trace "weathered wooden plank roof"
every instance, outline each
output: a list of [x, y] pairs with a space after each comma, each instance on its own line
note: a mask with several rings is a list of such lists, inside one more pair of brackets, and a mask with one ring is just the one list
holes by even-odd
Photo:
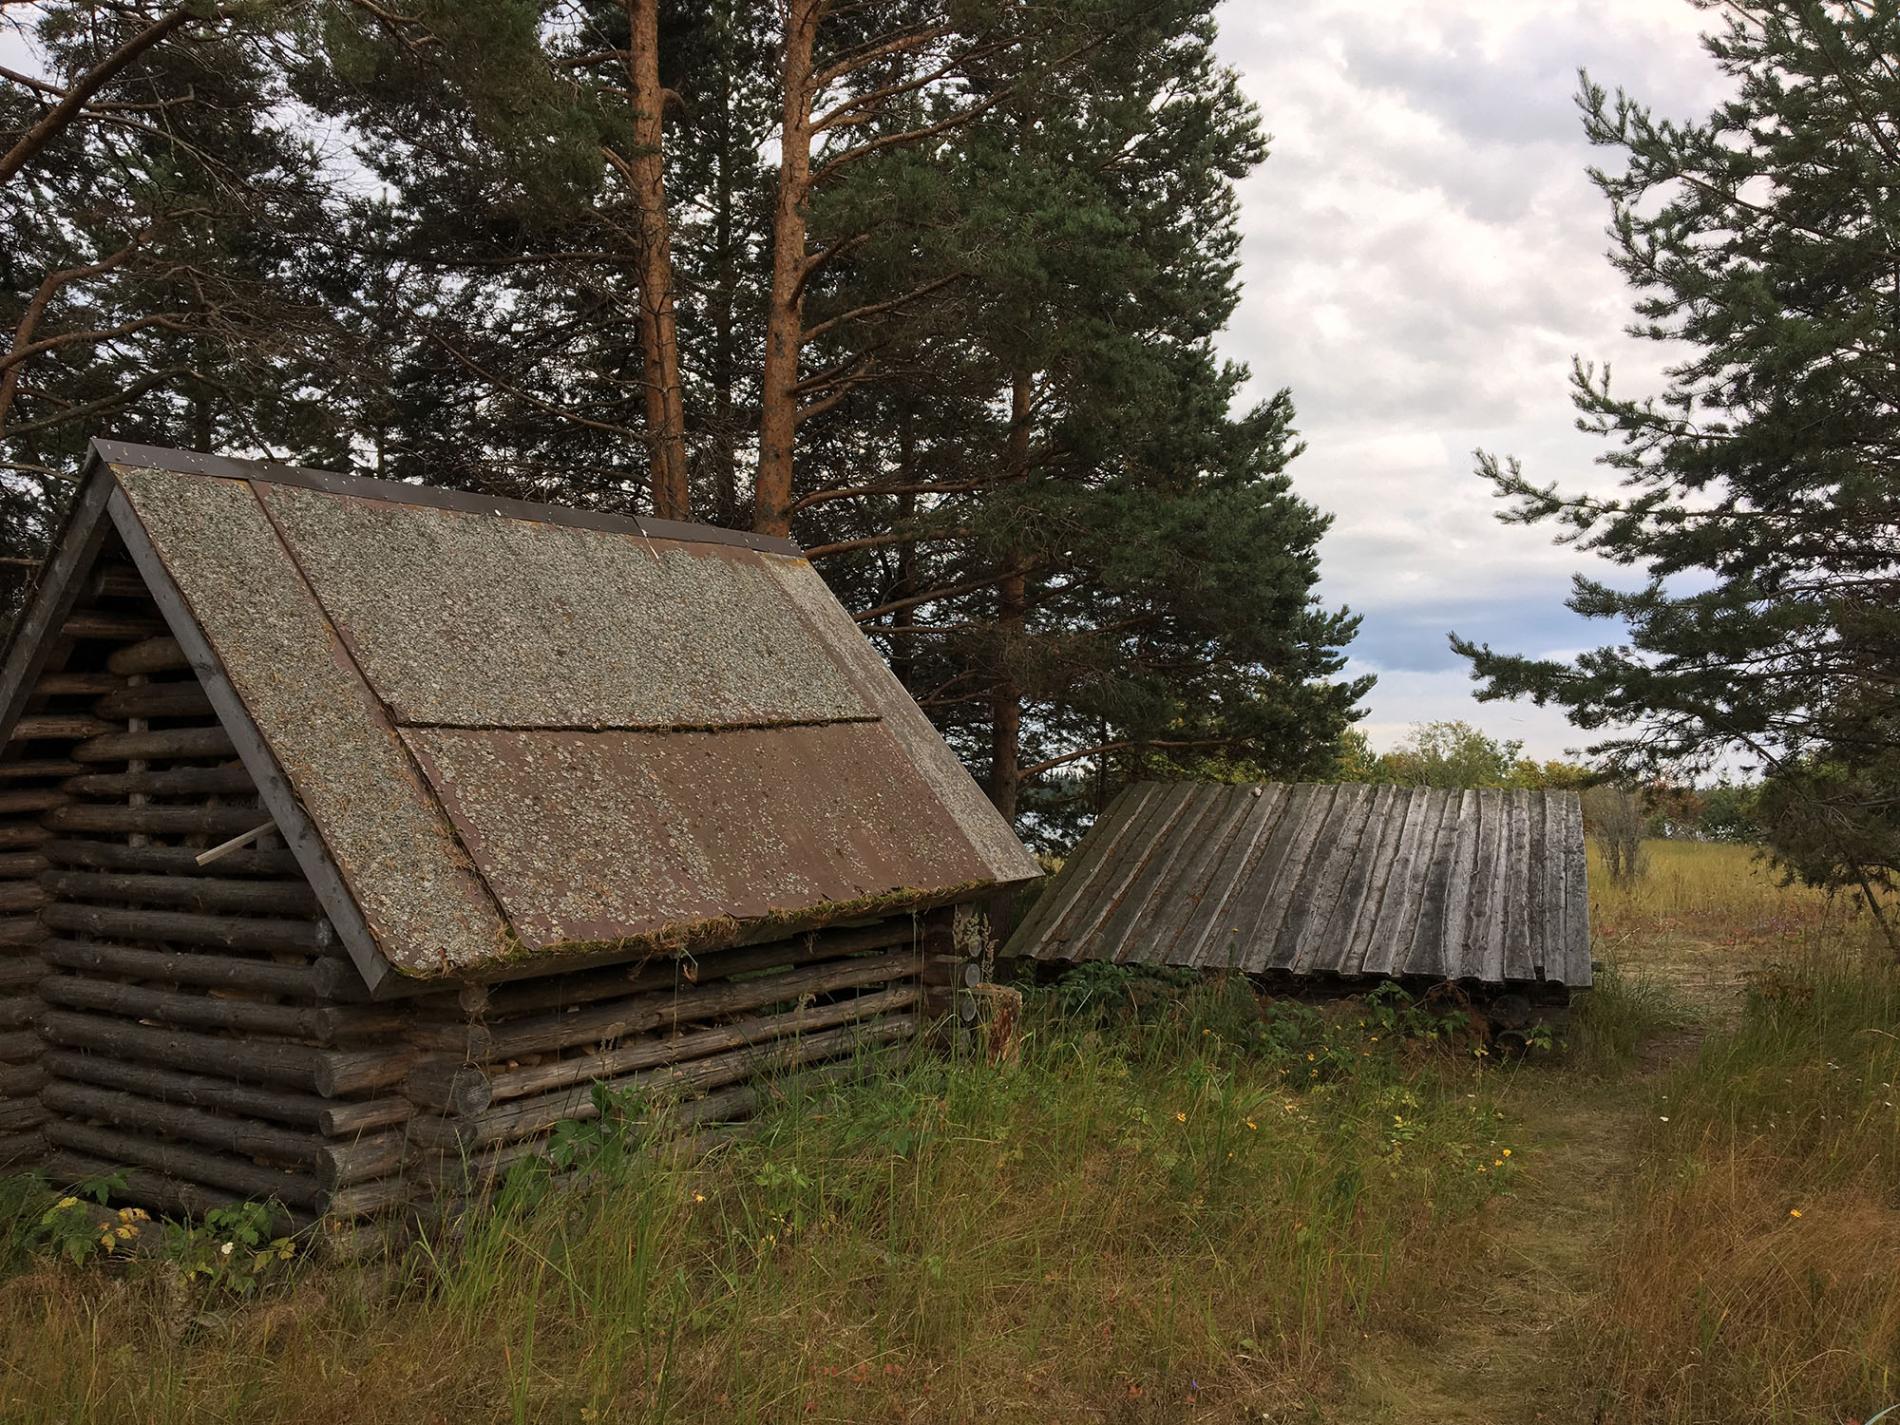
[[1348, 977], [1380, 976], [1589, 985], [1591, 973], [1581, 805], [1575, 792], [1417, 789], [1355, 785], [1216, 785], [1150, 782], [1129, 787], [1114, 801], [1035, 902], [1003, 953], [1049, 961], [1098, 961]]
[[[111, 519], [198, 672], [280, 825], [305, 819], [314, 832], [299, 858], [372, 985], [390, 968], [411, 976], [518, 973], [524, 961], [678, 946], [708, 947], [859, 916], [931, 905], [1037, 875], [1040, 870], [793, 544], [706, 527], [611, 516], [195, 454], [96, 442], [81, 500], [91, 523]], [[6, 676], [34, 655], [15, 641]]]

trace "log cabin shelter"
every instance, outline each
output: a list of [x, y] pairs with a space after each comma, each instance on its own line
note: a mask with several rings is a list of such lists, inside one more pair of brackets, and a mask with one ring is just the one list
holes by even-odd
[[1247, 974], [1270, 982], [1301, 981], [1346, 987], [1388, 979], [1530, 993], [1540, 1000], [1561, 999], [1592, 982], [1581, 799], [1571, 791], [1455, 790], [1355, 785], [1230, 785], [1148, 782], [1128, 787], [1114, 800], [1030, 907], [1003, 951], [1006, 956], [1059, 964], [1097, 961]]
[[1040, 870], [794, 544], [721, 529], [572, 509], [99, 440], [0, 674], [0, 1159], [133, 1169], [133, 1199], [184, 1211], [240, 1197], [271, 1197], [306, 1215], [368, 1213], [439, 1182], [446, 1159], [519, 1157], [603, 1080], [701, 1094], [700, 1122], [746, 1108], [765, 1069], [822, 1066], [914, 1032], [931, 1004], [929, 961], [962, 954], [963, 908]]

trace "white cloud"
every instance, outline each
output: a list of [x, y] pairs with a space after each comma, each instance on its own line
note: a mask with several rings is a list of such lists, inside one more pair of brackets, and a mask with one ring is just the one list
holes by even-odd
[[1255, 396], [1290, 386], [1310, 449], [1292, 468], [1297, 488], [1337, 520], [1323, 547], [1324, 595], [1366, 615], [1357, 657], [1382, 677], [1368, 704], [1375, 735], [1427, 718], [1464, 717], [1549, 757], [1587, 741], [1551, 710], [1477, 703], [1444, 637], [1448, 630], [1538, 655], [1614, 638], [1612, 629], [1589, 629], [1560, 606], [1580, 556], [1552, 545], [1547, 531], [1499, 525], [1488, 489], [1472, 472], [1474, 447], [1518, 454], [1534, 478], [1603, 486], [1599, 442], [1575, 431], [1566, 387], [1572, 356], [1613, 361], [1627, 389], [1652, 388], [1668, 353], [1624, 336], [1629, 294], [1604, 257], [1607, 211], [1585, 168], [1615, 159], [1587, 145], [1573, 101], [1578, 67], [1671, 115], [1702, 115], [1721, 96], [1721, 79], [1696, 39], [1708, 16], [1674, 0], [1542, 0], [1534, 5], [1473, 0], [1303, 0], [1299, 5], [1233, 0], [1222, 11], [1221, 55], [1238, 70], [1274, 138], [1272, 158], [1242, 185], [1244, 298], [1224, 346], [1253, 370]]

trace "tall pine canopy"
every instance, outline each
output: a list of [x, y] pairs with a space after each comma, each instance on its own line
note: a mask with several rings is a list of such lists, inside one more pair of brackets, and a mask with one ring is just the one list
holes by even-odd
[[[1058, 6], [902, 0], [288, 0], [212, 8], [123, 0], [50, 0], [34, 9], [35, 74], [0, 75], [0, 143], [50, 131], [1, 190], [15, 233], [0, 296], [19, 388], [5, 437], [13, 496], [40, 511], [54, 503], [88, 434], [109, 433], [574, 504], [702, 519], [796, 537], [1004, 810], [1054, 842], [1129, 777], [1185, 767], [1221, 775], [1300, 775], [1324, 770], [1368, 683], [1341, 676], [1356, 619], [1315, 600], [1323, 516], [1293, 493], [1285, 469], [1299, 451], [1288, 394], [1240, 409], [1245, 374], [1213, 348], [1238, 302], [1236, 182], [1266, 157], [1259, 118], [1214, 54], [1214, 0], [1085, 0]], [[48, 272], [88, 268], [136, 238], [134, 258], [68, 279], [35, 317]], [[56, 349], [33, 342], [35, 326], [75, 334]]]
[[1480, 455], [1480, 473], [1513, 505], [1508, 520], [1554, 523], [1564, 539], [1645, 575], [1634, 590], [1578, 577], [1570, 608], [1627, 627], [1623, 638], [1568, 663], [1515, 656], [1454, 638], [1490, 698], [1527, 695], [1563, 706], [1578, 725], [1607, 734], [1595, 750], [1635, 772], [1739, 759], [1766, 775], [1773, 839], [1786, 864], [1815, 883], [1867, 886], [1900, 870], [1900, 70], [1900, 13], [1888, 5], [1780, 2], [1708, 5], [1721, 25], [1704, 43], [1734, 85], [1734, 97], [1700, 123], [1670, 123], [1619, 91], [1613, 98], [1586, 77], [1579, 100], [1590, 141], [1621, 153], [1621, 167], [1592, 174], [1611, 206], [1612, 259], [1637, 293], [1635, 336], [1689, 347], [1659, 393], [1631, 398], [1612, 390], [1609, 372], [1579, 363], [1572, 380], [1581, 425], [1612, 442], [1602, 462], [1620, 473], [1624, 494], [1608, 499], [1536, 483], [1513, 461]]

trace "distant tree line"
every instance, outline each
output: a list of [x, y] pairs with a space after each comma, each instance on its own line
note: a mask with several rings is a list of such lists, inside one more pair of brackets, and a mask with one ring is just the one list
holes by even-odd
[[8, 559], [37, 555], [88, 436], [101, 434], [794, 535], [1005, 811], [1057, 832], [1130, 773], [1217, 756], [1289, 776], [1322, 771], [1370, 681], [1340, 675], [1356, 619], [1316, 602], [1317, 542], [1328, 520], [1291, 492], [1285, 468], [1300, 450], [1287, 393], [1234, 412], [1245, 371], [1218, 358], [1212, 341], [1237, 304], [1237, 181], [1266, 156], [1259, 117], [1213, 54], [1213, 0], [1089, 0], [1042, 6], [974, 0], [258, 0], [226, 5], [135, 0], [0, 0], [34, 63], [0, 76], [0, 454]]
[[1341, 736], [1334, 773], [1337, 780], [1417, 787], [1459, 789], [1512, 788], [1530, 790], [1582, 788], [1595, 777], [1587, 766], [1562, 760], [1539, 761], [1524, 756], [1521, 740], [1494, 738], [1464, 720], [1438, 720], [1414, 724], [1403, 739], [1386, 753], [1374, 753], [1364, 732], [1350, 728]]

